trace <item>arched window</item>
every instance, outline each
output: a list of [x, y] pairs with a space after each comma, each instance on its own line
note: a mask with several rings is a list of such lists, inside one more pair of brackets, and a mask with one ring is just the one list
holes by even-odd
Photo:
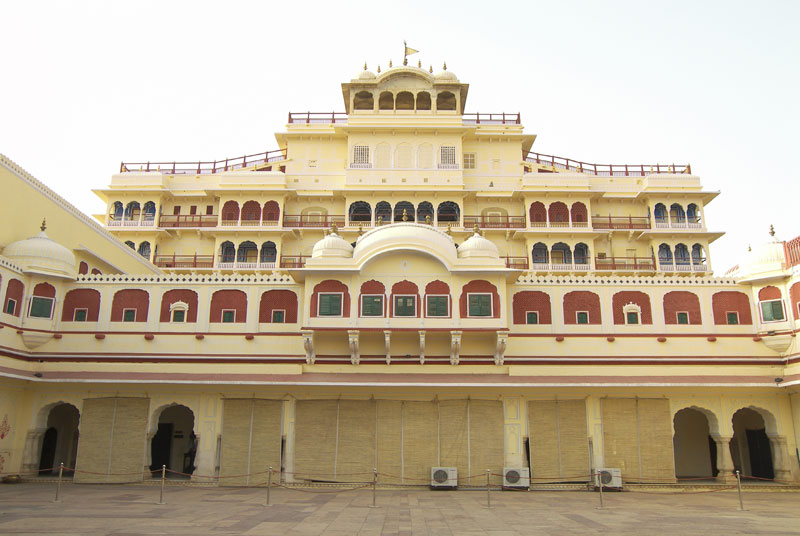
[[692, 203], [687, 206], [687, 211], [686, 215], [688, 223], [699, 223], [699, 214], [697, 204]]
[[571, 215], [571, 220], [573, 224], [579, 223], [578, 224], [587, 222], [588, 216], [588, 212], [586, 207], [584, 203], [580, 202], [577, 202], [572, 204], [570, 211]]
[[256, 244], [251, 241], [247, 241], [240, 243], [237, 252], [237, 262], [242, 263], [248, 263], [255, 262], [257, 257], [257, 248]]
[[112, 301], [111, 322], [147, 322], [149, 303], [149, 295], [147, 291], [140, 289], [124, 289], [116, 292], [113, 297]]
[[658, 253], [659, 263], [662, 264], [672, 264], [672, 252], [670, 246], [662, 242], [659, 247]]
[[394, 97], [392, 93], [387, 91], [385, 91], [380, 94], [379, 101], [379, 110], [394, 110]]
[[446, 91], [438, 94], [437, 97], [437, 110], [456, 110], [456, 100], [455, 96], [452, 92]]
[[549, 205], [548, 210], [549, 220], [550, 226], [556, 227], [563, 226], [568, 226], [569, 220], [569, 212], [565, 203], [561, 202], [554, 202]]
[[97, 321], [99, 316], [100, 301], [101, 297], [100, 292], [94, 289], [72, 289], [65, 296], [62, 308], [62, 321], [68, 321], [91, 322]]
[[374, 107], [374, 98], [371, 92], [366, 91], [362, 91], [357, 93], [354, 97], [354, 102], [353, 106], [355, 110], [372, 110]]
[[210, 323], [242, 323], [246, 322], [247, 310], [247, 295], [244, 291], [231, 289], [229, 290], [221, 290], [215, 291], [212, 295], [210, 307], [209, 317]]
[[155, 219], [156, 209], [155, 202], [149, 201], [144, 204], [143, 209], [143, 217], [144, 221], [152, 221]]
[[264, 323], [297, 323], [297, 315], [298, 301], [297, 296], [293, 291], [281, 289], [277, 289], [264, 292], [261, 297], [259, 308], [259, 322]]
[[381, 169], [391, 168], [391, 146], [387, 143], [383, 142], [376, 145], [375, 160], [375, 167]]
[[28, 316], [39, 318], [51, 318], [53, 314], [56, 292], [54, 287], [48, 283], [39, 283], [34, 287], [32, 296], [30, 300]]
[[231, 200], [224, 203], [222, 210], [222, 218], [223, 225], [227, 223], [229, 224], [236, 225], [239, 219], [239, 204], [235, 201]]
[[391, 206], [388, 202], [382, 201], [376, 204], [375, 210], [376, 224], [379, 220], [383, 223], [390, 223], [392, 220], [392, 211]]
[[160, 322], [184, 322], [193, 323], [197, 321], [198, 303], [198, 297], [195, 291], [188, 289], [173, 289], [164, 293], [162, 297], [160, 311]]
[[682, 223], [686, 221], [686, 216], [683, 207], [677, 203], [673, 203], [670, 208], [670, 217], [673, 223], [677, 222], [678, 223]]
[[547, 219], [547, 213], [543, 203], [537, 201], [532, 203], [530, 207], [529, 213], [530, 227], [542, 227], [546, 225]]
[[361, 201], [357, 201], [350, 204], [348, 215], [349, 221], [354, 222], [371, 222], [371, 207], [368, 202]]
[[572, 265], [572, 256], [570, 247], [564, 243], [560, 242], [553, 245], [551, 249], [551, 260], [552, 264], [563, 264]]
[[135, 243], [131, 241], [125, 241], [125, 245], [126, 245], [132, 249], [135, 250], [136, 248]]
[[548, 264], [548, 250], [547, 246], [543, 243], [539, 242], [534, 245], [532, 249], [532, 260], [533, 264]]
[[430, 202], [424, 201], [418, 205], [417, 210], [417, 221], [422, 222], [426, 222], [426, 218], [433, 220], [434, 212], [433, 206]]
[[400, 143], [395, 150], [395, 168], [401, 168], [405, 169], [414, 167], [413, 158], [413, 149], [411, 145], [407, 143]]
[[690, 257], [688, 247], [684, 244], [677, 244], [675, 247], [675, 257], [676, 265], [688, 265], [690, 261]]
[[140, 244], [138, 248], [138, 253], [143, 257], [149, 259], [150, 257], [151, 250], [151, 246], [149, 242], [145, 241], [141, 243]]
[[661, 203], [657, 203], [654, 208], [654, 217], [656, 222], [662, 223], [667, 222], [667, 213], [665, 205]]
[[226, 263], [230, 263], [234, 262], [236, 254], [236, 249], [233, 243], [228, 241], [222, 243], [221, 248], [221, 262]]
[[588, 246], [584, 243], [579, 243], [575, 245], [574, 252], [574, 263], [577, 265], [589, 265], [589, 259]]
[[267, 241], [262, 244], [260, 255], [260, 263], [275, 263], [277, 256], [277, 249], [275, 243], [271, 241]]
[[265, 203], [263, 209], [263, 223], [268, 225], [271, 224], [277, 224], [280, 219], [280, 208], [278, 203], [274, 200], [270, 200]]
[[439, 222], [460, 222], [460, 207], [455, 203], [450, 201], [446, 201], [439, 204], [437, 208], [437, 217]]
[[241, 212], [241, 221], [242, 225], [257, 225], [260, 223], [261, 211], [261, 205], [256, 201], [251, 200], [244, 203]]
[[124, 209], [122, 202], [117, 201], [112, 204], [112, 212], [111, 210], [113, 220], [121, 220], [123, 215]]
[[416, 103], [416, 110], [431, 110], [431, 98], [430, 93], [426, 92], [427, 91], [422, 91], [417, 94]]
[[129, 202], [125, 209], [124, 215], [124, 219], [128, 221], [138, 220], [140, 213], [140, 205], [137, 201]]
[[693, 264], [702, 264], [706, 261], [704, 249], [702, 245], [697, 243], [692, 246], [691, 256]]
[[417, 167], [420, 169], [433, 169], [433, 148], [431, 144], [427, 143], [423, 143], [418, 147], [417, 154]]
[[415, 221], [415, 211], [414, 206], [412, 203], [405, 201], [400, 201], [395, 205], [394, 210], [394, 222], [403, 222], [404, 210], [407, 221], [411, 222]]
[[395, 110], [414, 110], [414, 96], [412, 93], [405, 91], [398, 93], [395, 104]]

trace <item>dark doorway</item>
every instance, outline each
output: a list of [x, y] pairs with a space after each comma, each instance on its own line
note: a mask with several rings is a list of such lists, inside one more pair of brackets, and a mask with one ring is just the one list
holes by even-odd
[[719, 475], [719, 472], [717, 464], [717, 445], [712, 436], [710, 434], [708, 437], [710, 457], [711, 462], [712, 474], [715, 477]]
[[39, 469], [39, 474], [51, 474], [55, 463], [55, 458], [58, 436], [57, 428], [51, 427], [47, 429], [44, 435], [42, 445]]
[[764, 428], [756, 430], [748, 429], [746, 433], [750, 462], [751, 472], [751, 476], [770, 479], [774, 479], [774, 472], [771, 453], [770, 441]]
[[150, 467], [151, 471], [160, 469], [164, 466], [171, 470], [170, 464], [173, 429], [173, 423], [159, 423], [157, 432], [152, 440], [151, 446], [152, 462]]

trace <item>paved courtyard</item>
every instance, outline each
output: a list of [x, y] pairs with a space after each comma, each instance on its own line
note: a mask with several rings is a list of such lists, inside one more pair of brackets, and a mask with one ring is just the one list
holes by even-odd
[[158, 505], [159, 487], [150, 485], [63, 485], [60, 503], [53, 503], [55, 487], [50, 483], [0, 485], [0, 534], [114, 535], [119, 536], [167, 534], [326, 535], [483, 535], [620, 533], [629, 534], [800, 534], [800, 492], [744, 492], [745, 511], [739, 511], [736, 491], [671, 494], [648, 492], [604, 493], [606, 509], [599, 509], [598, 494], [582, 491], [492, 492], [492, 509], [486, 509], [486, 491], [377, 490], [377, 508], [369, 508], [373, 498], [370, 490], [324, 492], [272, 489], [271, 507], [264, 508], [265, 489], [197, 487], [172, 482], [166, 489], [164, 505]]

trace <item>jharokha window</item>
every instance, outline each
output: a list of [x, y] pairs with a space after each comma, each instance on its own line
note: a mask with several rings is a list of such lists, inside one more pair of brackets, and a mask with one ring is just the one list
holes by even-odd
[[412, 317], [416, 316], [416, 312], [415, 308], [416, 302], [416, 296], [410, 295], [406, 296], [402, 295], [394, 296], [394, 317]]
[[468, 317], [492, 317], [492, 294], [468, 294]]
[[785, 317], [782, 300], [779, 299], [760, 302], [760, 306], [762, 315], [762, 322], [773, 322], [785, 320]]
[[361, 316], [368, 317], [382, 317], [384, 308], [383, 303], [384, 295], [362, 295], [361, 300], [362, 300], [361, 307]]
[[320, 293], [318, 299], [319, 300], [318, 307], [318, 316], [342, 316], [342, 293]]
[[426, 298], [426, 317], [449, 317], [449, 296], [445, 295], [428, 295]]

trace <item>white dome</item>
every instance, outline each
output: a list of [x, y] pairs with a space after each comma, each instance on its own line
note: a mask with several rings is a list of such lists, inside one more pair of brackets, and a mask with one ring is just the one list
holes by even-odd
[[372, 72], [365, 69], [360, 72], [359, 73], [356, 78], [356, 79], [361, 80], [371, 80], [376, 79], [376, 75]]
[[447, 70], [436, 73], [435, 78], [436, 81], [458, 81], [457, 76], [452, 72]]
[[395, 250], [414, 250], [429, 254], [440, 259], [448, 266], [453, 265], [457, 259], [456, 247], [452, 238], [444, 232], [437, 229], [431, 225], [413, 222], [405, 222], [382, 225], [367, 232], [358, 239], [353, 255], [356, 262], [361, 262], [380, 254]]
[[46, 234], [43, 227], [42, 231], [36, 236], [9, 244], [3, 251], [3, 255], [16, 264], [25, 272], [75, 279], [76, 275], [76, 264], [74, 254], [67, 248], [50, 239]]
[[482, 236], [476, 227], [474, 234], [462, 244], [458, 248], [458, 257], [461, 258], [499, 258], [499, 252], [495, 244]]
[[352, 257], [353, 251], [353, 247], [337, 234], [334, 232], [331, 233], [316, 243], [313, 248], [312, 253], [312, 258], [327, 257], [336, 257], [347, 258]]
[[757, 246], [746, 254], [735, 275], [746, 278], [762, 277], [772, 272], [781, 272], [784, 268], [786, 262], [784, 244], [774, 237], [774, 230], [770, 231], [772, 238], [770, 241]]

